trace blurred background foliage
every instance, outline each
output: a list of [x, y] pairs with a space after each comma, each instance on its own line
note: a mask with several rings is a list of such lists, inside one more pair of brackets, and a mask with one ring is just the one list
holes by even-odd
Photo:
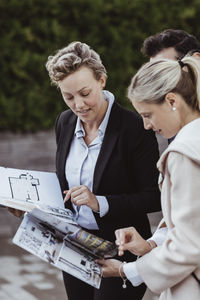
[[88, 44], [99, 53], [108, 72], [107, 89], [114, 93], [118, 102], [123, 105], [132, 109], [126, 97], [127, 88], [134, 73], [147, 59], [139, 52], [145, 38], [167, 28], [182, 29], [193, 34], [199, 39], [200, 29], [199, 17], [200, 13], [200, 0], [171, 0], [165, 1], [155, 0], [24, 0], [0, 0], [0, 43], [1, 47], [0, 56], [1, 81], [0, 96], [0, 131], [31, 132], [52, 128], [58, 113], [66, 108], [59, 92], [56, 88], [51, 86], [45, 66], [48, 56], [52, 54], [58, 49], [77, 39]]

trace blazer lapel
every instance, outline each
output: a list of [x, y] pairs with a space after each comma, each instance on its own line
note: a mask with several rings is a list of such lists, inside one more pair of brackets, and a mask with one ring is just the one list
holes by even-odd
[[68, 185], [65, 174], [65, 165], [67, 156], [69, 152], [70, 146], [73, 136], [76, 124], [76, 119], [77, 119], [75, 115], [72, 115], [68, 122], [64, 123], [61, 135], [61, 142], [60, 149], [62, 149], [58, 159], [58, 165], [60, 169], [62, 176], [62, 178], [64, 178], [67, 184], [67, 188], [68, 186]]
[[119, 134], [120, 113], [118, 103], [114, 102], [110, 115], [107, 127], [100, 152], [97, 161], [94, 173], [93, 184], [93, 192], [96, 193], [98, 189], [104, 171], [112, 153], [115, 147]]

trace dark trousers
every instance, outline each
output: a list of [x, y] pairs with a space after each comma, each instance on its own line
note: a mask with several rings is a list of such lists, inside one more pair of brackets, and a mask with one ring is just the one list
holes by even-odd
[[123, 282], [121, 278], [102, 278], [100, 289], [94, 288], [82, 281], [64, 272], [63, 273], [64, 282], [68, 298], [68, 300], [82, 300], [80, 299], [89, 300], [108, 300], [112, 299], [119, 300], [141, 300], [146, 290], [146, 286], [143, 284], [137, 287], [133, 287], [131, 283], [127, 279], [127, 287], [125, 290], [122, 286]]

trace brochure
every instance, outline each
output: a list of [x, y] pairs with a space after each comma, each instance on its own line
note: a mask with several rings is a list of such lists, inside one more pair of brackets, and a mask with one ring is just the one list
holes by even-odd
[[12, 241], [17, 245], [47, 262], [96, 288], [100, 287], [102, 275], [101, 266], [96, 263], [96, 258], [107, 258], [115, 256], [117, 253], [116, 245], [82, 229], [77, 223], [71, 210], [65, 208], [62, 195], [56, 173], [15, 169], [0, 167], [0, 204], [6, 206], [22, 210], [26, 212], [20, 225]]

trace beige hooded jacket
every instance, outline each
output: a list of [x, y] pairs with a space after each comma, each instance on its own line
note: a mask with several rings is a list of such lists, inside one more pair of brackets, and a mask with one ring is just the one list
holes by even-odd
[[160, 172], [159, 184], [161, 189], [161, 197], [163, 216], [168, 228], [168, 233], [165, 241], [163, 245], [156, 248], [142, 257], [136, 262], [137, 270], [149, 288], [154, 292], [160, 294], [160, 299], [165, 300], [200, 300], [200, 286], [190, 274], [194, 271], [198, 278], [200, 278], [200, 118], [191, 122], [182, 128], [174, 140], [165, 151], [162, 155], [157, 165]]

